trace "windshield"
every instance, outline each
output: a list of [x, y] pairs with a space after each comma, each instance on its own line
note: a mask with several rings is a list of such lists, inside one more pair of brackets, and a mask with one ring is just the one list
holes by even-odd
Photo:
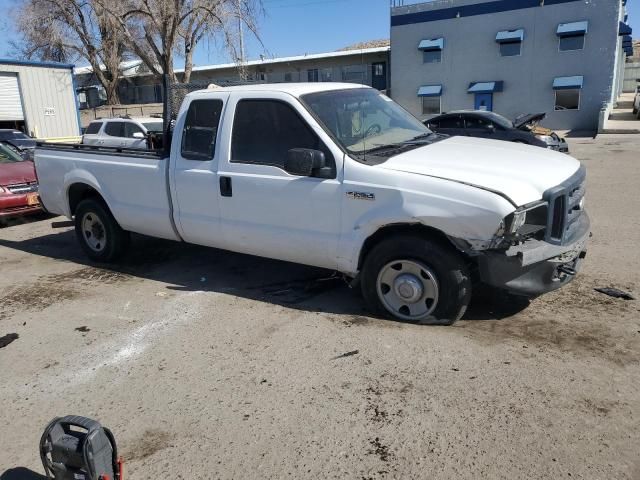
[[13, 131], [12, 134], [13, 138], [18, 139], [26, 139], [30, 140], [32, 138], [19, 131]]
[[145, 122], [141, 124], [146, 128], [148, 132], [159, 133], [163, 132], [163, 122], [159, 121], [161, 122]]
[[0, 143], [0, 164], [11, 163], [23, 161], [23, 158], [10, 149], [4, 145]]
[[483, 115], [485, 115], [491, 120], [498, 125], [508, 129], [514, 128], [513, 122], [502, 116], [494, 112], [483, 112]]
[[328, 130], [347, 151], [354, 154], [364, 154], [371, 150], [384, 146], [401, 144], [433, 133], [418, 120], [397, 104], [387, 97], [374, 89], [365, 88], [328, 91], [309, 94], [302, 96], [302, 100], [316, 115]]

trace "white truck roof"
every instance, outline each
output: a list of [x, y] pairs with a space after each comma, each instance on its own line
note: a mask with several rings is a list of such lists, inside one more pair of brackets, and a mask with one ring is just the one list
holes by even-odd
[[307, 94], [328, 91], [361, 88], [372, 88], [365, 85], [350, 83], [328, 82], [308, 82], [306, 83], [277, 83], [233, 86], [212, 86], [208, 89], [196, 91], [189, 94], [191, 96], [199, 96], [214, 92], [270, 92], [287, 93], [293, 96], [298, 97]]

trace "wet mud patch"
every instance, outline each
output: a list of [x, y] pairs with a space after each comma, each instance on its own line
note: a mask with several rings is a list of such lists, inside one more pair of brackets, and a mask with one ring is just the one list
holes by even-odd
[[146, 430], [141, 437], [133, 441], [126, 445], [123, 451], [123, 456], [126, 461], [142, 460], [151, 456], [160, 451], [172, 446], [170, 440], [170, 436], [166, 431], [151, 429], [153, 430]]
[[62, 274], [56, 274], [45, 277], [46, 281], [52, 282], [94, 283], [109, 284], [109, 285], [132, 279], [130, 275], [116, 271], [94, 267], [86, 267], [81, 269], [76, 270]]
[[369, 440], [369, 443], [372, 448], [367, 450], [367, 454], [371, 455], [375, 455], [383, 462], [389, 462], [394, 456], [390, 449], [387, 445], [383, 444], [379, 437], [375, 437], [374, 439]]
[[[640, 363], [640, 335], [634, 334], [638, 330], [634, 327], [639, 311], [639, 302], [613, 298], [593, 290], [597, 286], [609, 286], [606, 281], [599, 281], [586, 276], [568, 285], [564, 288], [534, 300], [529, 307], [516, 315], [498, 320], [466, 321], [459, 322], [456, 327], [469, 334], [469, 338], [492, 345], [513, 339], [525, 345], [576, 355], [601, 358], [622, 366]], [[635, 292], [634, 285], [621, 285], [620, 288]]]
[[85, 267], [73, 271], [60, 274], [54, 274], [41, 277], [36, 282], [26, 285], [19, 285], [10, 289], [6, 294], [0, 297], [0, 320], [21, 311], [40, 311], [54, 304], [75, 299], [81, 294], [81, 287], [89, 285], [110, 285], [134, 278], [129, 275], [96, 267]]

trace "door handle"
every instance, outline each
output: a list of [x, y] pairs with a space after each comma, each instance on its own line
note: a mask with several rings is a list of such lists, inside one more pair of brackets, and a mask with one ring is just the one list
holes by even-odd
[[231, 177], [221, 176], [219, 181], [220, 183], [220, 190], [221, 196], [227, 197], [231, 197], [232, 195], [232, 181]]

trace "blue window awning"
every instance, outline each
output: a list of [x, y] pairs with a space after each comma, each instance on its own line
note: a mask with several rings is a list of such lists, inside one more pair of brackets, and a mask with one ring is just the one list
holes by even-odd
[[632, 45], [632, 37], [629, 35], [624, 35], [622, 39], [623, 47], [626, 43], [626, 45]]
[[501, 92], [503, 89], [503, 81], [491, 81], [487, 82], [471, 82], [468, 88], [468, 93], [486, 93]]
[[583, 76], [570, 76], [566, 77], [558, 77], [554, 78], [553, 83], [553, 90], [572, 89], [581, 89], [583, 86]]
[[501, 43], [513, 43], [522, 42], [524, 37], [524, 29], [517, 29], [511, 30], [501, 31], [497, 33], [496, 38], [496, 42]]
[[420, 42], [418, 48], [420, 50], [426, 51], [443, 50], [444, 40], [443, 38], [435, 38], [433, 39], [425, 39]]
[[418, 97], [436, 97], [441, 96], [442, 90], [442, 85], [426, 85], [420, 87], [418, 91]]
[[559, 24], [557, 28], [557, 35], [561, 37], [568, 36], [574, 36], [583, 35], [587, 33], [588, 27], [588, 21], [578, 21], [580, 22], [565, 23]]
[[630, 57], [633, 56], [633, 48], [631, 47], [624, 47], [625, 55], [626, 57]]
[[619, 36], [632, 35], [632, 29], [630, 26], [623, 22], [619, 22]]

